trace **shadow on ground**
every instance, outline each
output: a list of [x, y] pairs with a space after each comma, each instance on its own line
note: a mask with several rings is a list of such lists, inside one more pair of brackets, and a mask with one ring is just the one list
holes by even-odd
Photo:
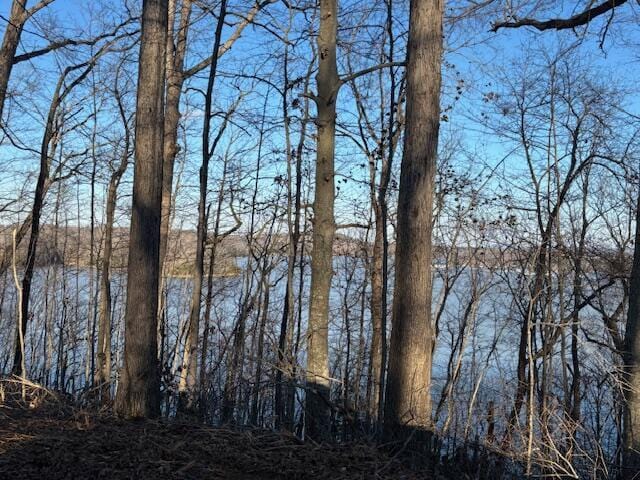
[[236, 480], [287, 479], [415, 479], [426, 478], [426, 472], [408, 469], [400, 460], [383, 454], [373, 446], [365, 444], [333, 445], [302, 444], [296, 437], [262, 430], [241, 431], [216, 428], [174, 421], [125, 421], [111, 417], [55, 405], [31, 409], [0, 403], [0, 478], [51, 480], [62, 479], [225, 479]]

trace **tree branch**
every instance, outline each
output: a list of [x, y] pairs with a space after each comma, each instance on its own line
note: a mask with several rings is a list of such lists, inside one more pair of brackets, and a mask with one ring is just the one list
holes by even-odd
[[50, 4], [55, 0], [41, 0], [40, 2], [35, 5], [27, 11], [27, 14], [29, 18], [39, 11], [40, 10], [44, 8]]
[[540, 31], [553, 29], [557, 30], [570, 29], [587, 24], [595, 18], [627, 2], [629, 0], [607, 0], [602, 3], [592, 8], [587, 9], [578, 14], [568, 18], [558, 18], [541, 21], [533, 18], [525, 18], [520, 20], [514, 19], [514, 21], [502, 22], [495, 23], [491, 30], [496, 33], [500, 28], [517, 28], [527, 26], [533, 27]]
[[[72, 39], [70, 38], [52, 42], [48, 45], [42, 48], [29, 52], [18, 55], [14, 57], [14, 64], [29, 60], [46, 54], [52, 51], [71, 46], [91, 46], [95, 45], [102, 40], [111, 37], [116, 36], [121, 29], [129, 24], [138, 20], [137, 16], [136, 18], [130, 18], [118, 25], [111, 31], [100, 35], [91, 39]], [[129, 35], [133, 35], [139, 32], [139, 30], [130, 33]]]
[[403, 61], [394, 61], [396, 62], [391, 62], [380, 64], [355, 72], [340, 79], [340, 85], [350, 82], [362, 76], [384, 68], [396, 67], [405, 66], [407, 62]]
[[[217, 57], [219, 58], [226, 53], [240, 36], [245, 28], [252, 23], [257, 14], [266, 6], [277, 1], [278, 0], [264, 0], [256, 3], [241, 22], [237, 25], [234, 31], [228, 39], [218, 48]], [[211, 64], [213, 56], [209, 56], [209, 57], [199, 62], [199, 63], [184, 71], [184, 77], [187, 78], [196, 74]]]
[[354, 228], [367, 229], [371, 228], [370, 225], [358, 223], [349, 223], [347, 224], [337, 224], [336, 226], [336, 230]]

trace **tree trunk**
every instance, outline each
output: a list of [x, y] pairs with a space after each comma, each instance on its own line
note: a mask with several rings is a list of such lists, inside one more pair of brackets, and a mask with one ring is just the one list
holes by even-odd
[[207, 195], [209, 162], [221, 134], [219, 133], [211, 149], [210, 146], [210, 134], [212, 111], [213, 87], [216, 75], [218, 57], [214, 54], [219, 48], [223, 25], [226, 14], [226, 0], [222, 0], [215, 35], [213, 49], [214, 55], [210, 69], [205, 97], [205, 106], [202, 145], [202, 162], [199, 173], [200, 193], [198, 208], [198, 216], [196, 250], [193, 285], [187, 342], [185, 347], [187, 364], [183, 366], [179, 386], [181, 397], [180, 405], [190, 410], [194, 409], [197, 398], [195, 392], [197, 381], [197, 354], [200, 330], [200, 318], [204, 269], [205, 244], [207, 232]]
[[261, 386], [261, 382], [263, 367], [263, 361], [266, 325], [269, 315], [270, 290], [269, 269], [262, 274], [263, 289], [264, 289], [258, 335], [258, 343], [256, 357], [255, 379], [252, 391], [252, 398], [250, 418], [249, 423], [254, 426], [258, 426], [259, 410]]
[[123, 150], [119, 165], [112, 173], [109, 182], [106, 203], [106, 208], [104, 250], [101, 268], [100, 299], [99, 306], [97, 368], [97, 383], [100, 387], [102, 403], [110, 401], [111, 361], [111, 285], [110, 270], [113, 245], [113, 229], [117, 196], [117, 190], [121, 179], [127, 168], [129, 157], [130, 134], [127, 118], [116, 86], [116, 94], [119, 110], [125, 133]]
[[[29, 303], [40, 231], [40, 221], [46, 193], [51, 183], [50, 175], [51, 159], [54, 153], [59, 138], [55, 123], [58, 109], [66, 97], [77, 85], [83, 81], [93, 68], [95, 57], [92, 61], [85, 63], [65, 68], [58, 80], [48, 113], [43, 137], [40, 149], [40, 168], [36, 185], [32, 209], [30, 213], [31, 227], [26, 263], [22, 281], [22, 293], [19, 307], [22, 319], [20, 327], [21, 331], [17, 331], [16, 336], [13, 369], [13, 374], [25, 374], [22, 371], [23, 353], [20, 348], [20, 336], [25, 339], [29, 317]], [[64, 84], [70, 72], [84, 68], [81, 74], [66, 86]], [[19, 240], [13, 239], [16, 244]]]
[[[388, 236], [387, 229], [388, 217], [387, 194], [391, 176], [391, 170], [398, 141], [400, 129], [396, 122], [401, 123], [396, 118], [396, 113], [401, 105], [400, 99], [396, 100], [396, 82], [395, 73], [392, 67], [390, 71], [390, 102], [388, 114], [389, 120], [387, 132], [388, 156], [382, 163], [379, 183], [376, 197], [375, 178], [375, 162], [373, 166], [371, 181], [371, 201], [375, 216], [375, 231], [371, 271], [371, 310], [372, 334], [371, 359], [371, 390], [369, 400], [369, 410], [370, 420], [377, 424], [377, 430], [383, 422], [384, 401], [385, 370], [387, 357], [388, 259]], [[395, 45], [393, 29], [393, 0], [387, 0], [387, 20], [386, 24], [389, 41], [388, 62], [394, 62]], [[381, 137], [380, 149], [384, 146], [385, 135], [383, 130]]]
[[383, 304], [383, 237], [384, 233], [383, 224], [387, 220], [383, 218], [379, 203], [375, 199], [375, 195], [372, 191], [372, 198], [374, 202], [375, 220], [375, 233], [372, 256], [371, 271], [371, 299], [370, 303], [372, 328], [370, 362], [371, 366], [371, 388], [368, 408], [370, 419], [373, 423], [377, 423], [380, 404], [381, 377], [383, 366], [383, 354], [382, 332], [384, 319]]
[[207, 406], [205, 402], [208, 384], [207, 377], [206, 361], [208, 357], [208, 343], [210, 330], [213, 296], [213, 284], [215, 263], [217, 256], [217, 248], [220, 240], [219, 237], [222, 209], [222, 205], [225, 194], [226, 180], [228, 164], [228, 157], [225, 156], [223, 163], [223, 170], [218, 193], [215, 218], [212, 235], [210, 239], [211, 245], [207, 281], [207, 291], [205, 304], [203, 338], [201, 352], [200, 385], [200, 414], [203, 419], [207, 419]]
[[[26, 376], [23, 363], [24, 347], [20, 344], [26, 339], [26, 335], [29, 317], [29, 309], [30, 295], [33, 277], [40, 230], [40, 221], [46, 189], [46, 183], [49, 179], [50, 160], [49, 149], [53, 135], [55, 114], [57, 110], [60, 82], [50, 109], [40, 151], [40, 166], [31, 213], [32, 222], [25, 268], [21, 285], [21, 291], [19, 308], [21, 321], [16, 334], [15, 350], [12, 373], [16, 375]], [[14, 243], [17, 241], [14, 236]]]
[[434, 181], [436, 169], [439, 127], [443, 20], [443, 0], [411, 0], [407, 66], [407, 96], [406, 125], [398, 204], [395, 280], [391, 341], [385, 410], [387, 433], [393, 435], [407, 429], [431, 430], [431, 368], [434, 337], [431, 316], [432, 278], [431, 270], [432, 256], [432, 228]]
[[160, 383], [157, 354], [157, 316], [159, 277], [159, 253], [163, 156], [163, 110], [166, 42], [167, 37], [168, 9], [167, 0], [144, 0], [143, 4], [141, 44], [139, 61], [135, 148], [135, 164], [128, 264], [127, 299], [126, 303], [124, 361], [116, 401], [116, 411], [124, 417], [154, 417], [159, 415], [160, 399]]
[[[289, 347], [290, 334], [293, 326], [294, 308], [295, 298], [293, 292], [293, 282], [295, 263], [297, 252], [297, 238], [295, 234], [292, 216], [293, 193], [292, 188], [292, 153], [290, 133], [290, 125], [291, 121], [288, 111], [289, 102], [287, 85], [289, 81], [288, 67], [289, 59], [288, 44], [285, 43], [283, 66], [283, 78], [285, 85], [282, 95], [282, 107], [287, 165], [287, 226], [289, 241], [287, 248], [288, 253], [287, 264], [287, 277], [284, 296], [283, 308], [278, 339], [277, 362], [275, 371], [274, 400], [274, 424], [276, 429], [280, 429], [283, 423], [288, 426], [285, 420], [287, 416], [284, 399], [283, 373], [286, 371], [288, 383], [290, 383], [291, 375], [291, 361]], [[304, 133], [305, 124], [303, 120], [302, 132]], [[296, 171], [296, 175], [300, 175], [300, 171]]]
[[24, 25], [29, 16], [26, 6], [27, 0], [13, 0], [9, 20], [7, 24], [2, 44], [0, 48], [0, 121], [2, 120], [2, 116], [9, 80], [14, 62], [14, 59]]
[[[166, 65], [166, 76], [167, 80], [165, 114], [164, 120], [162, 205], [160, 247], [160, 275], [163, 272], [169, 237], [175, 160], [178, 153], [178, 145], [177, 141], [180, 116], [179, 108], [183, 84], [185, 77], [183, 73], [190, 17], [192, 9], [192, 0], [184, 0], [182, 4], [179, 27], [174, 45], [173, 30], [173, 21], [170, 21], [167, 38]], [[161, 282], [159, 304], [159, 322], [163, 322], [163, 285]], [[175, 9], [174, 0], [172, 0], [170, 6], [172, 20]]]
[[[167, 91], [164, 127], [163, 168], [162, 211], [160, 252], [161, 272], [165, 261], [170, 233], [171, 210], [173, 201], [173, 181], [175, 162], [178, 151], [178, 131], [181, 114], [179, 108], [182, 89], [185, 80], [203, 70], [231, 49], [235, 41], [239, 39], [243, 31], [254, 19], [260, 10], [276, 0], [265, 0], [253, 6], [242, 21], [237, 24], [233, 32], [224, 44], [220, 46], [211, 56], [186, 70], [184, 64], [193, 0], [183, 0], [180, 17], [179, 29], [177, 33], [175, 45], [172, 38], [167, 38]], [[161, 303], [158, 316], [162, 319], [163, 307]], [[173, 23], [169, 23], [169, 31], [173, 37]]]
[[623, 353], [624, 365], [624, 378], [625, 382], [624, 391], [625, 400], [624, 405], [623, 442], [624, 448], [623, 471], [623, 479], [630, 479], [635, 478], [640, 470], [640, 193], [638, 199], [636, 207], [636, 218], [635, 243], [632, 270], [630, 280], [629, 303], [627, 322], [625, 334], [625, 349]]
[[[294, 408], [292, 408], [295, 389], [293, 384], [296, 359], [293, 353], [293, 337], [296, 312], [294, 284], [294, 272], [297, 259], [301, 234], [300, 229], [302, 185], [303, 174], [302, 169], [302, 161], [304, 145], [306, 140], [309, 117], [309, 99], [305, 97], [301, 125], [301, 129], [295, 154], [295, 195], [292, 191], [291, 152], [287, 154], [288, 163], [287, 168], [288, 196], [287, 213], [289, 237], [289, 254], [287, 262], [287, 278], [278, 344], [278, 361], [275, 382], [274, 407], [275, 412], [275, 427], [279, 428], [283, 425], [289, 431], [293, 431]], [[285, 90], [283, 97], [283, 110], [287, 148], [290, 149], [289, 132], [290, 117], [288, 115], [288, 98]], [[307, 91], [311, 76], [311, 63], [304, 82], [304, 91]], [[285, 50], [285, 82], [288, 82], [288, 50]], [[292, 200], [293, 202], [293, 221], [291, 217]], [[283, 380], [283, 370], [286, 370], [286, 379]]]
[[336, 60], [337, 16], [338, 12], [336, 0], [320, 0], [320, 25], [318, 37], [319, 69], [316, 77], [318, 92], [316, 100], [317, 110], [317, 157], [316, 161], [312, 259], [311, 270], [311, 290], [308, 332], [308, 347], [306, 380], [307, 384], [305, 412], [306, 436], [317, 439], [327, 438], [329, 430], [329, 405], [330, 395], [328, 346], [329, 297], [333, 270], [332, 259], [333, 242], [335, 231], [334, 209], [335, 195], [334, 163], [336, 116], [336, 101], [339, 85]]

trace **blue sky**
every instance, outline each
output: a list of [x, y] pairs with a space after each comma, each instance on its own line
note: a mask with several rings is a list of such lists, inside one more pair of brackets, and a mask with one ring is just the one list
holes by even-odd
[[[512, 62], [519, 61], [532, 46], [538, 46], [539, 50], [551, 52], [562, 46], [579, 43], [577, 48], [600, 76], [623, 88], [636, 89], [640, 59], [634, 48], [640, 43], [640, 35], [633, 15], [635, 6], [628, 5], [611, 25], [602, 49], [599, 45], [599, 36], [604, 20], [598, 20], [586, 30], [541, 33], [530, 29], [502, 30], [496, 34], [489, 32], [492, 16], [469, 22], [447, 39], [449, 50], [445, 59], [452, 67], [444, 69], [445, 83], [444, 105], [452, 102], [452, 87], [458, 78], [464, 79], [465, 87], [449, 116], [451, 121], [442, 124], [443, 136], [460, 135], [467, 150], [478, 152], [488, 163], [501, 161], [512, 150], [512, 146], [490, 134], [488, 129], [476, 120], [480, 110], [489, 108], [482, 101], [482, 95], [494, 87], [490, 82], [499, 69], [510, 70]], [[23, 41], [23, 49], [42, 44], [42, 40], [32, 33], [53, 24], [65, 26], [64, 35], [78, 34], [82, 29], [85, 37], [96, 27], [90, 26], [88, 8], [97, 8], [94, 3], [81, 0], [57, 0], [27, 25]], [[264, 32], [248, 28], [230, 56], [222, 59], [220, 69], [230, 71], [240, 68], [250, 70], [255, 67], [250, 59], [264, 58], [271, 53], [271, 45], [264, 42]], [[352, 213], [354, 203], [367, 194], [362, 185], [351, 183], [342, 187], [338, 211], [347, 216]], [[192, 119], [190, 147], [193, 157], [186, 169], [187, 174], [194, 174], [199, 156], [199, 123], [197, 109], [188, 115]], [[345, 169], [353, 169], [352, 154], [355, 150], [347, 141], [338, 143], [338, 173], [346, 174]], [[273, 92], [267, 93], [264, 86], [259, 86], [248, 108], [257, 111], [262, 104], [261, 95], [270, 95], [273, 108], [277, 108], [279, 100]], [[216, 86], [221, 108], [229, 104], [235, 94], [227, 82], [219, 80]], [[200, 57], [207, 53], [211, 32], [206, 29], [194, 34], [192, 39], [198, 47]], [[39, 72], [56, 71], [55, 54], [37, 59], [36, 65]], [[41, 95], [44, 103], [55, 81], [41, 72]], [[629, 94], [625, 107], [636, 113], [640, 111], [640, 95]], [[281, 133], [275, 132], [268, 140], [268, 148], [276, 149], [284, 143]], [[341, 96], [342, 115], [355, 113], [344, 92]], [[504, 163], [506, 169], [516, 168], [520, 161], [518, 155], [509, 155]], [[273, 176], [284, 172], [282, 163], [274, 162], [270, 168]], [[0, 14], [7, 17], [9, 2], [1, 2]], [[34, 169], [34, 164], [25, 158], [22, 172]], [[38, 135], [37, 121], [28, 120], [36, 139]], [[112, 13], [107, 7], [97, 17], [101, 20]], [[189, 91], [184, 98], [197, 98], [198, 94]], [[212, 178], [219, 172], [214, 162], [212, 169]], [[564, 11], [568, 14], [570, 2], [564, 2]], [[187, 187], [187, 194], [192, 197], [195, 190]], [[304, 48], [297, 53], [303, 55], [309, 51]], [[279, 78], [280, 72], [273, 72], [274, 78]], [[5, 152], [11, 151], [8, 147], [2, 146]], [[125, 184], [123, 191], [130, 188]], [[364, 180], [367, 172], [362, 172]]]

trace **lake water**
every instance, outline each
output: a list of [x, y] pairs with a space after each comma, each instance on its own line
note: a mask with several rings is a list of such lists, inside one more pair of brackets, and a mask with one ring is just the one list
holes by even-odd
[[[454, 391], [456, 404], [449, 423], [451, 430], [481, 436], [486, 430], [486, 412], [489, 402], [495, 402], [498, 422], [507, 418], [515, 388], [515, 373], [522, 315], [517, 304], [524, 299], [514, 295], [513, 287], [527, 278], [514, 272], [493, 272], [486, 269], [467, 269], [460, 274], [442, 309], [433, 367], [433, 391], [434, 407], [438, 404], [445, 381], [454, 368], [462, 346], [459, 379]], [[32, 293], [26, 354], [29, 375], [37, 381], [75, 393], [80, 392], [91, 378], [87, 352], [97, 310], [97, 289], [95, 273], [88, 270], [53, 265], [37, 269]], [[606, 347], [609, 341], [601, 320], [592, 309], [583, 309], [581, 313], [580, 351], [583, 374], [583, 430], [585, 438], [596, 435], [605, 450], [612, 453], [616, 444], [616, 410], [619, 404], [619, 393], [610, 374], [616, 357]], [[347, 346], [346, 324], [350, 330], [351, 382], [359, 385], [363, 396], [366, 389], [367, 365], [363, 363], [361, 379], [355, 379], [355, 357], [360, 347], [360, 335], [364, 336], [366, 349], [370, 340], [369, 291], [366, 284], [363, 313], [362, 295], [366, 272], [360, 258], [336, 257], [331, 301], [330, 354], [335, 391], [340, 391]], [[211, 384], [218, 397], [224, 385], [224, 357], [248, 284], [254, 292], [259, 282], [259, 274], [251, 276], [247, 283], [243, 272], [238, 276], [214, 278], [210, 365], [219, 365], [211, 377]], [[167, 384], [176, 383], [184, 340], [181, 334], [189, 313], [192, 281], [184, 278], [168, 278], [166, 282], [167, 302], [165, 358]], [[16, 320], [16, 288], [8, 272], [0, 281], [0, 369], [6, 373], [11, 367]], [[265, 334], [265, 359], [267, 364], [274, 364], [286, 282], [285, 262], [283, 258], [272, 271], [268, 322]], [[125, 275], [114, 272], [112, 282], [113, 310], [113, 358], [115, 366], [121, 363], [125, 289]], [[570, 362], [570, 358], [561, 359], [559, 340], [552, 353], [550, 396], [561, 404], [564, 395], [563, 362]], [[244, 379], [249, 386], [252, 382], [254, 360], [250, 355], [257, 326], [258, 304], [248, 317]], [[297, 362], [305, 364], [304, 331], [308, 307], [309, 269], [307, 265], [302, 296], [302, 348]], [[434, 313], [438, 311], [444, 276], [456, 273], [439, 268], [436, 272], [433, 297]], [[480, 293], [475, 314], [465, 316], [474, 286]], [[558, 319], [561, 310], [569, 311], [559, 298], [552, 307]], [[448, 415], [446, 402], [437, 419], [442, 426]], [[458, 338], [463, 327], [468, 339], [461, 345]], [[265, 368], [263, 382], [271, 379], [271, 368]], [[236, 259], [241, 270], [246, 269], [247, 259]], [[616, 300], [615, 292], [606, 298], [613, 305]], [[564, 341], [570, 343], [571, 337], [567, 326]]]

